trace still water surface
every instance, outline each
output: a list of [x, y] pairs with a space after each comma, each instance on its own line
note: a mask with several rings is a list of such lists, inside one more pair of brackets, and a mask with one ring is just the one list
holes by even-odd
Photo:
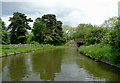
[[5, 81], [49, 81], [47, 80], [54, 81], [94, 81], [120, 81], [120, 70], [118, 69], [102, 63], [96, 62], [78, 53], [77, 48], [72, 48], [72, 47], [70, 48], [63, 48], [45, 49], [29, 53], [22, 54], [5, 57], [2, 60], [2, 80]]

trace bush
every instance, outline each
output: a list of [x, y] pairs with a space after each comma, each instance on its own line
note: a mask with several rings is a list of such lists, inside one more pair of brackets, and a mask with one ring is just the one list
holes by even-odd
[[95, 43], [98, 44], [102, 41], [101, 40], [103, 37], [106, 31], [104, 28], [98, 27], [93, 28], [86, 31], [88, 32], [85, 34], [85, 41], [86, 45], [95, 44]]
[[31, 44], [39, 44], [39, 42], [33, 41], [31, 42], [29, 43]]
[[81, 51], [84, 52], [85, 55], [90, 57], [93, 58], [99, 59], [103, 58], [114, 63], [118, 61], [118, 55], [117, 57], [115, 50], [113, 53], [113, 50], [110, 45], [94, 44], [96, 45], [82, 46], [79, 48], [80, 53]]
[[109, 30], [101, 40], [101, 42], [105, 45], [106, 44], [110, 45], [112, 49], [112, 53], [115, 53], [113, 54], [119, 57], [120, 55], [120, 38], [119, 29], [118, 31], [119, 27], [113, 27], [113, 28]]

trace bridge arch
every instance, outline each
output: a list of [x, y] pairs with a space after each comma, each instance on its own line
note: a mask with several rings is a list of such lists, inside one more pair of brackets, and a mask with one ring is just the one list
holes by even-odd
[[77, 40], [75, 37], [74, 42], [76, 42], [77, 47], [81, 47], [80, 46], [85, 44], [85, 43], [84, 39], [78, 38]]

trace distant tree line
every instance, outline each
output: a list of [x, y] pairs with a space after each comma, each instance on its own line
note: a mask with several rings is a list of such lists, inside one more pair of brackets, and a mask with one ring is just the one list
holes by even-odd
[[85, 40], [85, 46], [93, 45], [94, 46], [98, 45], [98, 44], [104, 47], [107, 45], [109, 45], [112, 49], [111, 53], [112, 53], [113, 56], [109, 56], [109, 53], [108, 56], [112, 58], [117, 59], [116, 61], [120, 60], [120, 24], [119, 20], [120, 22], [120, 17], [114, 16], [116, 17], [109, 18], [109, 19], [104, 21], [104, 23], [99, 26], [95, 25], [89, 24], [80, 23], [77, 27], [72, 27], [68, 25], [64, 25], [62, 26], [64, 33], [64, 37], [65, 35], [66, 40], [70, 40], [76, 38], [81, 38]]
[[[14, 12], [16, 13], [13, 13], [13, 17], [10, 17], [9, 21], [11, 22], [9, 26], [7, 28], [1, 18], [0, 21], [0, 30], [3, 32], [0, 32], [1, 36], [0, 36], [2, 40], [0, 40], [1, 43], [4, 44], [20, 44], [18, 43], [26, 44], [24, 43], [31, 44], [38, 44], [38, 43], [42, 44], [46, 44], [59, 45], [63, 44], [68, 41], [75, 38], [81, 38], [85, 39], [85, 45], [97, 44], [101, 43], [104, 44], [108, 44], [114, 49], [120, 51], [120, 26], [118, 22], [119, 18], [120, 17], [114, 17], [110, 18], [104, 22], [101, 26], [94, 25], [94, 26], [91, 24], [84, 24], [82, 23], [80, 24], [76, 27], [72, 27], [68, 25], [63, 25], [62, 27], [62, 22], [57, 20], [55, 15], [53, 14], [48, 14], [44, 15], [41, 17], [36, 18], [33, 24], [33, 27], [31, 27], [29, 26], [29, 22], [33, 22], [34, 21], [30, 18], [26, 18], [28, 17], [24, 14], [18, 12]], [[29, 32], [28, 34], [28, 30], [31, 30], [30, 34]]]
[[[0, 40], [2, 44], [19, 44], [19, 43], [23, 44], [28, 43], [28, 44], [32, 44], [36, 43], [36, 44], [40, 43], [45, 44], [60, 45], [65, 43], [65, 38], [63, 36], [62, 22], [61, 21], [57, 21], [56, 16], [53, 14], [48, 14], [44, 15], [40, 18], [41, 17], [36, 18], [35, 22], [34, 22], [33, 27], [31, 27], [29, 26], [29, 22], [33, 22], [33, 20], [30, 18], [26, 18], [28, 17], [24, 14], [18, 12], [14, 12], [16, 13], [13, 13], [13, 17], [10, 17], [9, 22], [10, 20], [10, 24], [7, 28], [1, 18], [0, 19], [1, 39], [3, 40]], [[28, 30], [32, 30], [31, 33], [28, 33]]]
[[94, 25], [94, 26], [90, 24], [80, 24], [77, 26], [75, 31], [76, 31], [73, 35], [74, 38], [81, 38], [85, 39], [85, 44], [86, 46], [93, 45], [97, 45], [99, 44], [104, 47], [104, 46], [109, 45], [112, 49], [111, 53], [112, 53], [113, 56], [109, 56], [109, 53], [108, 56], [112, 58], [117, 59], [116, 61], [120, 60], [120, 22], [119, 24], [120, 17], [111, 17], [113, 18], [109, 18], [108, 20], [104, 20], [106, 21], [101, 25], [100, 26]]
[[120, 53], [120, 23], [117, 22], [120, 20], [120, 17], [114, 16], [116, 17], [109, 18], [109, 19], [104, 21], [104, 23], [99, 26], [95, 25], [89, 24], [80, 23], [77, 27], [72, 27], [68, 25], [64, 25], [62, 26], [63, 28], [64, 34], [66, 38], [67, 39], [80, 38], [85, 39], [85, 45], [89, 45], [93, 44], [92, 45], [101, 43], [104, 44], [108, 44], [113, 48], [118, 50], [118, 48]]

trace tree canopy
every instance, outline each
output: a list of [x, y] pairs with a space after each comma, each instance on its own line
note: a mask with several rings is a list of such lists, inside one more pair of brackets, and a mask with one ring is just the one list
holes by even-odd
[[56, 16], [53, 14], [45, 14], [47, 15], [43, 15], [42, 18], [37, 18], [34, 23], [32, 31], [34, 35], [36, 41], [38, 41], [40, 43], [44, 43], [56, 45], [60, 44], [64, 42], [63, 35], [62, 26], [62, 22], [61, 21], [57, 21]]
[[24, 16], [26, 15], [18, 12], [14, 12], [16, 13], [13, 13], [13, 17], [10, 17], [9, 21], [11, 22], [9, 26], [8, 27], [9, 31], [10, 29], [10, 40], [12, 44], [25, 43], [26, 43], [26, 33], [28, 32], [27, 29], [30, 30], [31, 28], [28, 24], [28, 22], [32, 22], [31, 18], [27, 19], [27, 16]]
[[34, 23], [33, 26], [32, 33], [33, 31], [34, 36], [34, 40], [40, 43], [42, 43], [44, 41], [45, 33], [45, 29], [46, 25], [42, 20], [41, 18], [37, 18]]
[[65, 35], [66, 40], [69, 40], [73, 38], [73, 34], [77, 31], [75, 31], [76, 27], [72, 27], [68, 25], [64, 25], [62, 26], [64, 33], [64, 37]]
[[117, 24], [118, 26], [118, 18], [119, 17], [115, 16], [111, 18], [109, 18], [109, 19], [104, 21], [104, 22], [101, 26], [101, 27], [112, 28], [114, 28]]
[[85, 34], [87, 34], [87, 29], [92, 29], [94, 27], [90, 24], [79, 24], [76, 28], [75, 32], [76, 31], [73, 35], [75, 39], [76, 38], [85, 38]]
[[[9, 39], [8, 32], [7, 33], [8, 29], [5, 25], [5, 24], [0, 17], [0, 43], [4, 44], [8, 44], [9, 43]], [[1, 43], [1, 41], [2, 41], [2, 42]]]

